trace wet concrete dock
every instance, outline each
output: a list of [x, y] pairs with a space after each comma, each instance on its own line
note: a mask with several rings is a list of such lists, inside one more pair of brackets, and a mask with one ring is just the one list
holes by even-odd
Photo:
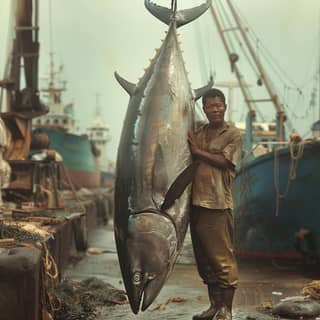
[[[301, 295], [301, 290], [305, 284], [320, 276], [303, 274], [298, 263], [289, 261], [285, 262], [267, 260], [259, 263], [245, 261], [239, 261], [240, 277], [240, 284], [235, 297], [234, 319], [271, 319], [270, 315], [258, 312], [263, 307], [277, 303], [284, 297]], [[96, 319], [100, 320], [105, 319], [192, 319], [192, 315], [206, 308], [208, 304], [206, 288], [201, 282], [194, 264], [188, 264], [188, 259], [181, 259], [185, 264], [177, 264], [171, 276], [154, 303], [147, 311], [134, 315], [128, 304], [100, 309]], [[122, 281], [115, 248], [112, 226], [104, 226], [96, 229], [90, 236], [89, 245], [91, 251], [99, 254], [86, 254], [81, 260], [77, 260], [67, 268], [64, 277], [78, 280], [93, 276], [111, 284], [118, 288], [123, 289]]]

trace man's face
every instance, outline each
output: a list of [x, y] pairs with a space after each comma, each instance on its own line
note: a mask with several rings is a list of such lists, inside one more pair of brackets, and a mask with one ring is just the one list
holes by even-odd
[[206, 103], [203, 107], [203, 109], [208, 119], [211, 124], [219, 124], [224, 122], [224, 116], [226, 109], [225, 105], [223, 101], [220, 97], [210, 97], [206, 99]]

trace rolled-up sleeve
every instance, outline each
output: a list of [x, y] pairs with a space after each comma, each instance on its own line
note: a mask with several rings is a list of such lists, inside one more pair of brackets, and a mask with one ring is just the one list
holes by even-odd
[[240, 159], [242, 147], [242, 142], [241, 135], [235, 133], [232, 137], [229, 143], [227, 144], [223, 150], [223, 154], [227, 160], [231, 162], [235, 167]]

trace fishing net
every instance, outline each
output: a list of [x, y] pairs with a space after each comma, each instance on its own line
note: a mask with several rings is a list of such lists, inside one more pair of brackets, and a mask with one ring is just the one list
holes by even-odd
[[17, 225], [17, 226], [14, 225], [0, 224], [0, 239], [8, 239], [6, 238], [13, 239], [19, 242], [35, 242], [41, 240], [42, 238], [40, 234], [36, 232], [30, 232], [23, 229]]
[[128, 303], [127, 297], [124, 291], [120, 290], [105, 282], [96, 278], [89, 278], [79, 282], [68, 280], [63, 281], [56, 289], [54, 293], [56, 310], [54, 313], [54, 320], [76, 320], [84, 319], [88, 320], [95, 319], [97, 312], [97, 308], [101, 306], [110, 306], [118, 304], [124, 304]]

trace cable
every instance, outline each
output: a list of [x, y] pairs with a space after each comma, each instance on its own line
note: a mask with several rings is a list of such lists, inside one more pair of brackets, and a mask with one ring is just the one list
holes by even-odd
[[242, 16], [241, 12], [238, 7], [235, 6], [237, 10], [238, 14], [245, 23], [246, 23], [248, 31], [250, 31], [248, 34], [254, 38], [254, 40], [258, 40], [266, 53], [268, 53], [270, 57], [274, 63], [283, 73], [291, 83], [295, 87], [299, 87], [290, 77], [285, 71], [278, 63], [274, 58], [271, 53], [268, 49], [269, 48], [265, 47], [257, 35], [250, 26], [250, 25], [243, 15]]
[[208, 71], [203, 71], [205, 70], [203, 69], [208, 70], [208, 65], [207, 60], [204, 53], [205, 51], [204, 52], [203, 42], [201, 37], [202, 33], [200, 29], [200, 26], [199, 21], [196, 21], [194, 29], [194, 37], [197, 42], [196, 49], [197, 47], [197, 55], [200, 69], [200, 73], [202, 81], [207, 81]]
[[[243, 44], [237, 32], [233, 32], [232, 35], [234, 36], [235, 40], [238, 44], [241, 51], [243, 52], [244, 56], [247, 60], [253, 71], [259, 79], [260, 75], [260, 74], [257, 68], [254, 64], [248, 53], [243, 46]], [[220, 7], [222, 8], [223, 14], [224, 14], [226, 18], [225, 18], [229, 24], [230, 27], [232, 27], [232, 23], [226, 11], [225, 7], [224, 7], [221, 2]], [[237, 52], [236, 51], [233, 46], [234, 45], [231, 45], [233, 52]], [[223, 20], [223, 16], [221, 13], [220, 15]], [[231, 34], [230, 37], [231, 39]]]

